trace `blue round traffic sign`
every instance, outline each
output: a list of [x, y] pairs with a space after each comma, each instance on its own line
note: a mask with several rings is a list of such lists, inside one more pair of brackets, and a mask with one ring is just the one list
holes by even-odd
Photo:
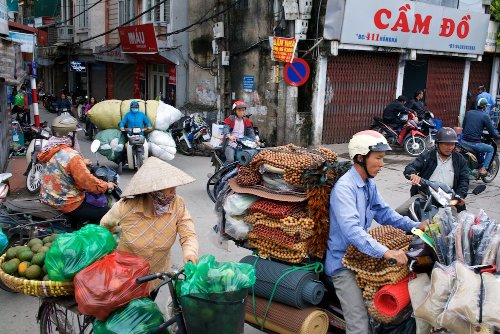
[[287, 63], [284, 68], [284, 78], [287, 83], [292, 86], [300, 86], [304, 84], [308, 80], [310, 73], [310, 68], [308, 64], [304, 59], [300, 58], [295, 58], [292, 63]]

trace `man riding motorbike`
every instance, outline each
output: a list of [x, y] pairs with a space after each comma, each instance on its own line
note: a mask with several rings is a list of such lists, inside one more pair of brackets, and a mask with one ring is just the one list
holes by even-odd
[[100, 219], [108, 212], [108, 207], [99, 207], [87, 202], [85, 192], [100, 194], [117, 187], [114, 183], [102, 181], [91, 174], [86, 165], [91, 161], [85, 161], [82, 155], [74, 148], [76, 132], [78, 121], [73, 117], [67, 114], [56, 117], [53, 121], [51, 127], [53, 135], [38, 155], [38, 159], [45, 164], [41, 179], [40, 197], [41, 201], [68, 215], [74, 228], [81, 228], [81, 222], [88, 221], [99, 224]]
[[415, 91], [414, 98], [409, 101], [405, 106], [409, 109], [410, 109], [416, 112], [419, 119], [421, 121], [424, 117], [425, 102], [423, 100], [424, 93], [423, 90], [418, 89], [420, 90]]
[[236, 141], [238, 138], [247, 137], [252, 140], [256, 140], [256, 139], [252, 123], [248, 117], [244, 117], [247, 106], [243, 101], [239, 100], [234, 102], [232, 108], [234, 115], [231, 115], [224, 120], [224, 144], [223, 144], [226, 161], [226, 165], [233, 163], [235, 159], [237, 145]]
[[407, 99], [405, 96], [402, 95], [388, 105], [386, 107], [383, 112], [383, 122], [393, 128], [397, 133], [401, 132], [402, 128], [406, 123], [407, 117], [405, 121], [403, 116], [408, 114], [408, 110], [405, 106]]
[[480, 98], [478, 101], [476, 110], [470, 110], [466, 112], [462, 126], [463, 126], [462, 138], [463, 142], [478, 152], [485, 153], [485, 156], [482, 167], [479, 172], [480, 176], [486, 176], [491, 161], [493, 157], [494, 151], [493, 147], [485, 143], [481, 142], [483, 131], [486, 129], [493, 138], [499, 139], [500, 135], [496, 131], [491, 122], [488, 115], [485, 111], [488, 105], [488, 102], [486, 98]]
[[424, 229], [429, 221], [420, 223], [412, 221], [410, 218], [399, 215], [384, 202], [378, 191], [375, 183], [372, 179], [377, 175], [384, 165], [383, 159], [386, 151], [392, 150], [383, 135], [373, 130], [367, 130], [356, 133], [349, 142], [349, 155], [355, 165], [339, 179], [332, 190], [330, 198], [330, 233], [325, 264], [325, 273], [330, 276], [341, 305], [346, 323], [346, 334], [362, 334], [369, 333], [369, 322], [366, 305], [362, 295], [362, 291], [356, 283], [355, 273], [343, 266], [342, 260], [349, 245], [353, 245], [363, 253], [376, 258], [395, 259], [400, 266], [407, 264], [407, 258], [403, 250], [391, 250], [377, 242], [367, 232], [374, 220], [383, 225], [390, 225], [408, 231], [414, 228]]
[[123, 131], [125, 130], [125, 127], [130, 128], [144, 128], [145, 125], [148, 130], [152, 129], [152, 125], [151, 122], [146, 114], [139, 112], [139, 103], [135, 100], [130, 101], [130, 111], [125, 114], [125, 115], [119, 124], [120, 130]]
[[477, 90], [478, 92], [478, 96], [477, 94], [476, 101], [477, 105], [479, 104], [479, 100], [483, 98], [487, 100], [487, 105], [485, 109], [483, 109], [485, 113], [489, 115], [491, 108], [493, 108], [495, 104], [495, 102], [491, 94], [488, 93], [484, 85], [480, 85]]
[[410, 179], [412, 186], [410, 191], [411, 197], [397, 208], [395, 211], [404, 216], [409, 216], [409, 207], [417, 198], [422, 197], [419, 193], [418, 188], [422, 178], [434, 181], [438, 181], [446, 184], [452, 188], [461, 199], [456, 208], [458, 213], [466, 209], [464, 201], [467, 194], [469, 183], [469, 179], [467, 163], [464, 157], [454, 151], [458, 141], [456, 132], [451, 128], [447, 127], [443, 127], [436, 133], [436, 147], [428, 152], [424, 153], [419, 156], [404, 169], [404, 175], [410, 175]]

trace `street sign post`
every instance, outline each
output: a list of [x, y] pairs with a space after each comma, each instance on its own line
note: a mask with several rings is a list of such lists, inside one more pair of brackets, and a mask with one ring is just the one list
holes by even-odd
[[304, 84], [309, 79], [310, 73], [310, 68], [307, 62], [303, 59], [299, 58], [295, 58], [292, 63], [287, 63], [284, 68], [284, 78], [287, 84], [291, 86], [300, 86]]

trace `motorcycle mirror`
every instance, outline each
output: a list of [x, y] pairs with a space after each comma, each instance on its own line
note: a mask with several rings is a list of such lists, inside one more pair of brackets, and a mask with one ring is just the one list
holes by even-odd
[[472, 194], [477, 195], [483, 192], [486, 188], [486, 186], [482, 184], [480, 185], [479, 185], [473, 189]]
[[101, 144], [101, 142], [97, 139], [93, 141], [90, 148], [92, 153], [96, 153], [99, 149]]

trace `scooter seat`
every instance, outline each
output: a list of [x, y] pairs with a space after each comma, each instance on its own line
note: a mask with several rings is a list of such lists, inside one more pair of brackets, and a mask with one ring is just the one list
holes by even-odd
[[470, 145], [464, 141], [460, 141], [460, 145], [465, 149], [474, 153], [478, 153], [477, 152], [474, 147]]
[[53, 219], [63, 215], [63, 213], [41, 202], [37, 199], [32, 200], [8, 200], [4, 202], [5, 207], [9, 210], [23, 214], [28, 214], [41, 219]]

